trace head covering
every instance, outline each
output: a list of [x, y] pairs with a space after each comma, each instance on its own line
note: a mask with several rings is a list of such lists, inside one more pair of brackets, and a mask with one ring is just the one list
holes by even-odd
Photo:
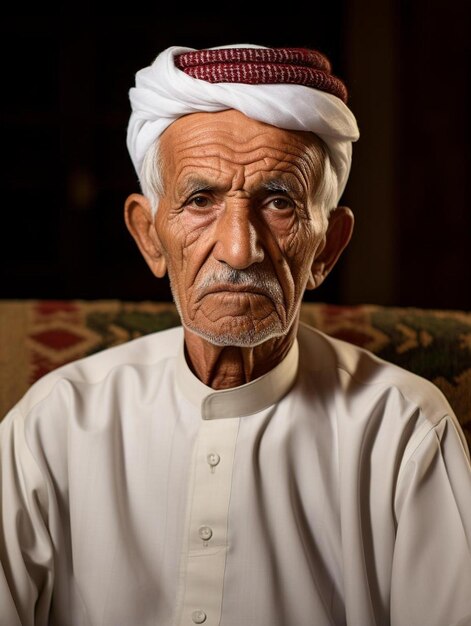
[[346, 104], [347, 92], [342, 82], [330, 73], [330, 64], [324, 56], [313, 50], [290, 48], [269, 48], [247, 44], [237, 44], [202, 51], [178, 46], [168, 48], [158, 55], [153, 63], [136, 74], [136, 85], [129, 93], [132, 110], [127, 133], [127, 146], [138, 176], [147, 150], [170, 124], [184, 115], [199, 112], [214, 112], [230, 109], [236, 109], [253, 119], [286, 129], [313, 132], [326, 143], [338, 180], [338, 200], [343, 193], [351, 166], [351, 143], [359, 138], [359, 134], [355, 118]]

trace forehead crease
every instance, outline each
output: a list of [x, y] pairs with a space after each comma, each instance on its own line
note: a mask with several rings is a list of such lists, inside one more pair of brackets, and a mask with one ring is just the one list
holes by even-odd
[[244, 176], [251, 177], [259, 171], [269, 172], [273, 170], [277, 172], [290, 171], [304, 186], [315, 176], [317, 168], [316, 147], [294, 135], [275, 136], [272, 132], [261, 133], [248, 139], [238, 136], [234, 133], [205, 127], [196, 132], [183, 133], [176, 137], [170, 150], [174, 167], [174, 176], [180, 180], [192, 174], [201, 178], [203, 173], [209, 176], [217, 175], [219, 179], [224, 176], [233, 177], [236, 173], [233, 169], [241, 166], [245, 167]]
[[233, 151], [237, 153], [251, 152], [266, 149], [275, 151], [279, 150], [297, 155], [303, 153], [308, 147], [305, 138], [300, 138], [296, 134], [280, 129], [274, 128], [270, 131], [257, 133], [249, 136], [244, 136], [243, 130], [226, 130], [204, 127], [198, 132], [190, 131], [173, 136], [171, 142], [173, 152], [182, 152], [195, 150], [221, 150], [225, 152]]
[[210, 154], [212, 152], [216, 153], [221, 151], [225, 153], [259, 153], [267, 152], [275, 154], [289, 154], [295, 156], [301, 156], [309, 147], [297, 141], [289, 142], [274, 141], [269, 139], [265, 141], [245, 141], [236, 139], [232, 136], [218, 140], [214, 137], [209, 136], [206, 141], [197, 142], [188, 139], [183, 146], [175, 147], [182, 152], [203, 149]]
[[302, 170], [312, 168], [312, 161], [309, 157], [309, 152], [305, 150], [292, 151], [276, 148], [271, 146], [267, 148], [257, 148], [237, 151], [222, 144], [218, 145], [212, 144], [210, 149], [206, 150], [198, 146], [193, 145], [188, 150], [174, 153], [176, 167], [179, 172], [183, 172], [186, 168], [199, 169], [230, 169], [236, 166], [248, 166], [252, 168], [259, 168], [263, 165], [272, 169], [293, 168]]
[[183, 176], [196, 174], [199, 172], [216, 172], [220, 175], [226, 173], [231, 176], [237, 168], [243, 167], [247, 175], [251, 175], [258, 172], [269, 172], [273, 171], [278, 173], [287, 172], [291, 173], [302, 172], [310, 169], [311, 164], [307, 158], [287, 158], [286, 154], [273, 155], [261, 154], [255, 157], [239, 160], [235, 159], [230, 155], [217, 154], [205, 155], [198, 154], [192, 155], [188, 155], [179, 159], [177, 165], [177, 176]]

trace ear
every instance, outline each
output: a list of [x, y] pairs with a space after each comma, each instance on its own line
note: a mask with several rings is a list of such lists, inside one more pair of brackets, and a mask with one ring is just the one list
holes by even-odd
[[353, 231], [354, 219], [352, 211], [347, 207], [337, 207], [330, 212], [328, 220], [328, 225], [323, 244], [316, 253], [311, 269], [311, 271], [306, 288], [311, 289], [317, 288], [324, 280], [336, 263], [341, 254], [349, 242]]
[[132, 194], [125, 200], [125, 220], [127, 228], [134, 239], [148, 265], [155, 276], [160, 278], [166, 274], [167, 266], [161, 243], [156, 231], [155, 222], [148, 199], [144, 196], [140, 194]]

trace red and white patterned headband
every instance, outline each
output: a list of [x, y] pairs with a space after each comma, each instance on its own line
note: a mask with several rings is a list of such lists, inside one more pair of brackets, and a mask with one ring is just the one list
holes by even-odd
[[175, 57], [175, 65], [191, 77], [213, 83], [237, 83], [257, 85], [264, 84], [293, 84], [302, 85], [329, 93], [339, 98], [345, 103], [347, 102], [347, 90], [343, 82], [332, 74], [330, 63], [327, 58], [318, 51], [302, 48], [224, 48], [220, 49], [199, 50], [180, 54]]

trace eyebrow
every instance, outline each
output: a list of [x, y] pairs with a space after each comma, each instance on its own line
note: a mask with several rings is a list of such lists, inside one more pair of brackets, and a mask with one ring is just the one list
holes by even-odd
[[[211, 182], [204, 178], [191, 176], [187, 179], [179, 190], [180, 194], [188, 197], [198, 192], [224, 191], [225, 185], [218, 185], [217, 182]], [[300, 191], [297, 186], [287, 179], [278, 177], [261, 183], [254, 193], [259, 195], [261, 192], [276, 193], [286, 195], [297, 195]]]
[[191, 177], [187, 179], [179, 190], [180, 193], [185, 196], [190, 196], [197, 192], [210, 191], [214, 191], [218, 189], [218, 186], [202, 178], [196, 177]]
[[262, 189], [272, 193], [279, 193], [288, 195], [292, 194], [296, 194], [297, 191], [295, 186], [290, 182], [285, 179], [277, 178], [265, 182], [261, 184]]

